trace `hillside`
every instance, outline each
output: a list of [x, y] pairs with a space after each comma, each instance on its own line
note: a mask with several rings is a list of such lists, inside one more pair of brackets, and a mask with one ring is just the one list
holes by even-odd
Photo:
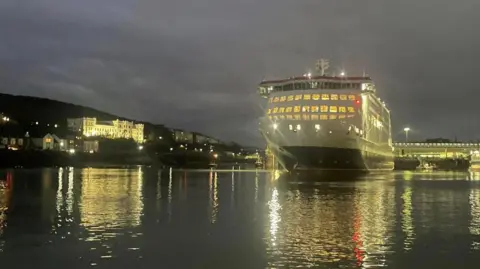
[[[95, 117], [102, 120], [112, 120], [116, 119], [133, 120], [114, 115], [91, 108], [53, 100], [44, 98], [25, 96], [19, 96], [0, 93], [0, 113], [3, 113], [19, 123], [19, 125], [26, 127], [37, 121], [44, 127], [47, 122], [51, 125], [55, 124], [59, 124], [58, 132], [64, 132], [67, 118], [91, 117]], [[145, 124], [145, 135], [150, 135], [170, 137], [170, 131], [165, 126], [141, 121], [137, 121]]]

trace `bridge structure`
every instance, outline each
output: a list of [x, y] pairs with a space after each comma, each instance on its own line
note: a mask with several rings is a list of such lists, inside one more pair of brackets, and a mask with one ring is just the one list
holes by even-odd
[[480, 143], [458, 143], [454, 142], [448, 143], [440, 143], [418, 142], [412, 142], [406, 143], [396, 142], [398, 143], [393, 143], [394, 151], [396, 157], [430, 158], [435, 159], [446, 159], [450, 158], [454, 159], [459, 158], [469, 158], [472, 152], [480, 150]]

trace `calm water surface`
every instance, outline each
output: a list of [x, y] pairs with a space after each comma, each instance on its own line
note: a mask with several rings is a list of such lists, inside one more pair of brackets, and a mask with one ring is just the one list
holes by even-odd
[[0, 171], [0, 263], [5, 268], [181, 268], [354, 268], [362, 267], [413, 268], [480, 268], [480, 174], [468, 173], [396, 173], [368, 176], [364, 178], [331, 178], [320, 180], [310, 177], [281, 175], [277, 172], [227, 171], [160, 171], [142, 167], [135, 169], [56, 169]]

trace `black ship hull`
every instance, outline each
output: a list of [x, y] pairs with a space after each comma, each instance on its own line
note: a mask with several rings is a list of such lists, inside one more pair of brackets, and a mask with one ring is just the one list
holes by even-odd
[[308, 169], [333, 170], [352, 170], [364, 172], [383, 170], [393, 170], [394, 166], [394, 158], [390, 151], [384, 154], [374, 153], [355, 149], [320, 147], [310, 147], [289, 146], [281, 147], [272, 152], [281, 166], [288, 171]]

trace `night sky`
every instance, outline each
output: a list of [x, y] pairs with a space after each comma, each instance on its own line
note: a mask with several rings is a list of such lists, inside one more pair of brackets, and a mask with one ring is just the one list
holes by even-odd
[[318, 58], [329, 58], [333, 70], [344, 68], [349, 75], [360, 74], [365, 70], [376, 82], [379, 94], [391, 109], [394, 139], [404, 140], [402, 129], [407, 125], [411, 128], [410, 139], [416, 139], [441, 136], [468, 140], [480, 138], [480, 85], [477, 62], [480, 58], [480, 14], [480, 0], [405, 0], [401, 1], [367, 0], [139, 0], [0, 0], [0, 90], [7, 93], [40, 96], [89, 106], [122, 116], [198, 131], [227, 140], [231, 140], [250, 145], [262, 145], [257, 123], [264, 100], [256, 96], [256, 86], [263, 79], [301, 74], [311, 69]]

